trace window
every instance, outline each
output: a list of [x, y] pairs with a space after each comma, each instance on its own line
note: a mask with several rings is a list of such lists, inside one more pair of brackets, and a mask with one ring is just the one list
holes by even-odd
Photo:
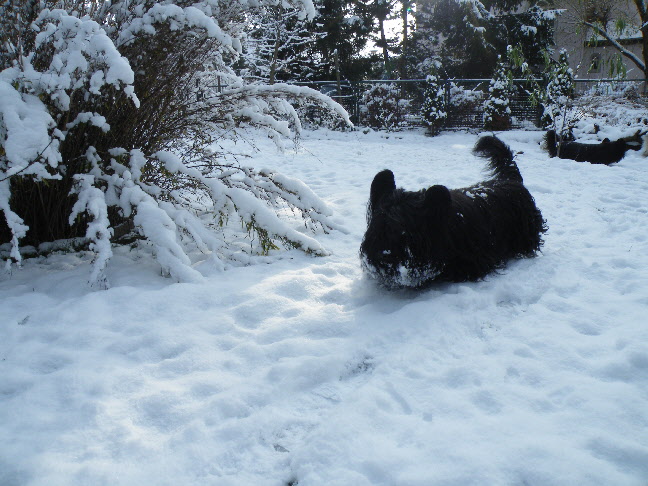
[[590, 66], [588, 70], [588, 72], [593, 73], [599, 73], [601, 72], [602, 62], [601, 56], [599, 53], [595, 53], [591, 55], [590, 62]]

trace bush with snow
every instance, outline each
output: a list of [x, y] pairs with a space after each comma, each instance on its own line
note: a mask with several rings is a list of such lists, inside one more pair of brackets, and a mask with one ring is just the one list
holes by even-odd
[[[316, 254], [325, 252], [316, 240], [298, 231], [279, 216], [288, 209], [304, 218], [307, 226], [330, 227], [327, 207], [300, 182], [268, 171], [256, 171], [224, 159], [216, 143], [221, 137], [237, 137], [242, 126], [262, 127], [277, 143], [302, 129], [295, 109], [287, 100], [306, 100], [325, 107], [349, 121], [342, 107], [317, 91], [296, 86], [246, 84], [231, 68], [240, 53], [246, 13], [255, 8], [246, 2], [230, 3], [217, 0], [154, 2], [147, 0], [113, 0], [94, 2], [32, 0], [25, 2], [5, 2], [0, 8], [0, 33], [4, 42], [0, 66], [0, 213], [0, 243], [10, 241], [11, 249], [7, 264], [21, 261], [19, 246], [85, 235], [96, 254], [91, 284], [106, 287], [105, 266], [111, 255], [111, 240], [117, 228], [130, 224], [153, 245], [163, 270], [178, 280], [193, 281], [202, 278], [190, 265], [187, 243], [211, 253], [219, 266], [233, 256], [221, 230], [231, 220], [240, 220], [244, 228], [261, 243], [261, 251], [269, 251], [278, 241]], [[311, 19], [316, 12], [310, 0], [286, 2]], [[270, 0], [261, 0], [255, 6], [274, 3]]]
[[363, 93], [363, 102], [366, 108], [365, 115], [365, 121], [369, 127], [380, 129], [393, 130], [400, 128], [404, 121], [404, 116], [403, 109], [408, 100], [402, 100], [398, 86], [389, 84], [376, 84]]
[[482, 91], [478, 89], [467, 89], [459, 85], [454, 82], [450, 82], [449, 92], [450, 102], [448, 108], [449, 110], [458, 107], [462, 108], [465, 107], [472, 107], [482, 103], [484, 95]]
[[475, 125], [482, 122], [481, 108], [484, 102], [485, 94], [478, 86], [473, 89], [466, 88], [451, 81], [449, 84], [449, 102], [447, 103], [446, 110], [448, 119], [459, 120], [475, 120]]

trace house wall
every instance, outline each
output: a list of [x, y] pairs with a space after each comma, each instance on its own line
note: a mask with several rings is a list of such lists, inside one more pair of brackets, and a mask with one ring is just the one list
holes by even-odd
[[[582, 0], [554, 0], [555, 8], [565, 9], [564, 13], [557, 18], [555, 29], [556, 55], [561, 48], [565, 48], [570, 56], [570, 65], [579, 79], [598, 79], [610, 77], [609, 66], [610, 60], [620, 52], [603, 39], [594, 46], [588, 45], [593, 36], [590, 28], [578, 26], [578, 20], [583, 18], [586, 2]], [[642, 59], [641, 37], [638, 28], [640, 21], [637, 9], [631, 0], [600, 0], [600, 3], [608, 3], [611, 8], [609, 19], [608, 28], [613, 30], [615, 19], [625, 19], [633, 28], [629, 30], [622, 36], [624, 46]], [[638, 79], [643, 78], [643, 74], [633, 62], [623, 56], [623, 63], [627, 70], [627, 79]], [[598, 67], [596, 67], [595, 59], [598, 59]]]

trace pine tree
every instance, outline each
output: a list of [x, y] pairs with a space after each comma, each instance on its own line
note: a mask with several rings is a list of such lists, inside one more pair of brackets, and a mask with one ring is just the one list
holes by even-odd
[[[428, 14], [424, 28], [429, 33], [427, 37], [436, 39], [435, 52], [431, 53], [420, 51], [420, 56], [426, 56], [419, 62], [426, 63], [425, 58], [436, 55], [443, 65], [448, 76], [461, 78], [476, 77], [487, 77], [492, 71], [494, 55], [489, 48], [489, 44], [485, 38], [485, 30], [489, 13], [481, 1], [464, 2], [457, 0], [433, 0], [431, 8], [425, 10]], [[417, 29], [424, 27], [417, 22]]]
[[370, 9], [365, 0], [322, 0], [318, 5], [319, 14], [309, 25], [309, 30], [323, 33], [314, 43], [308, 45], [308, 56], [315, 60], [318, 67], [312, 79], [328, 81], [334, 80], [339, 76], [342, 80], [357, 81], [361, 80], [372, 70], [371, 60], [359, 53], [366, 47], [372, 33], [373, 18]]
[[416, 46], [412, 50], [414, 62], [418, 64], [419, 69], [426, 69], [431, 59], [437, 59], [443, 64], [448, 76], [460, 78], [481, 78], [491, 76], [497, 62], [497, 55], [505, 56], [507, 45], [519, 45], [530, 64], [538, 64], [542, 60], [537, 54], [553, 44], [552, 23], [557, 11], [544, 9], [537, 5], [540, 1], [534, 0], [526, 4], [521, 0], [424, 0], [417, 4], [416, 27], [412, 41]]
[[425, 123], [428, 127], [428, 131], [433, 135], [437, 135], [440, 131], [444, 123], [447, 118], [445, 88], [438, 76], [436, 68], [432, 73], [427, 76], [426, 81], [426, 85], [424, 93], [424, 100], [421, 109], [421, 114]]
[[381, 51], [382, 63], [382, 76], [387, 79], [393, 79], [394, 73], [394, 67], [390, 56], [394, 51], [394, 47], [395, 41], [387, 36], [386, 27], [386, 21], [392, 17], [395, 6], [395, 0], [373, 0], [368, 6], [369, 12], [372, 17], [376, 19], [378, 25], [373, 28], [373, 33], [372, 37], [376, 46]]
[[484, 104], [484, 128], [488, 130], [506, 130], [511, 128], [511, 119], [510, 98], [512, 86], [511, 85], [512, 75], [510, 71], [502, 61], [501, 57], [498, 57], [498, 63], [489, 87], [489, 95]]

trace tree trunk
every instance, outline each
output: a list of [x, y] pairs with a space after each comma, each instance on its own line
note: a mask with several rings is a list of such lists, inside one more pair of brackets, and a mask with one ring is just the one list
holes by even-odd
[[382, 48], [383, 54], [384, 69], [387, 73], [389, 64], [389, 56], [385, 31], [384, 24], [385, 19], [381, 17], [379, 20], [380, 40]]
[[[644, 0], [633, 0], [636, 6], [640, 17], [642, 28], [641, 27], [642, 39], [642, 50], [644, 65], [644, 79], [648, 79], [648, 3]], [[648, 90], [648, 83], [646, 83], [645, 89]]]
[[276, 37], [272, 59], [270, 69], [269, 80], [269, 84], [272, 85], [275, 83], [276, 69], [281, 38], [280, 26], [277, 25]]
[[401, 14], [401, 18], [403, 25], [402, 36], [401, 51], [401, 55], [399, 61], [399, 75], [401, 79], [407, 79], [407, 62], [406, 58], [408, 45], [408, 10], [410, 7], [410, 2], [407, 0], [403, 0]]

